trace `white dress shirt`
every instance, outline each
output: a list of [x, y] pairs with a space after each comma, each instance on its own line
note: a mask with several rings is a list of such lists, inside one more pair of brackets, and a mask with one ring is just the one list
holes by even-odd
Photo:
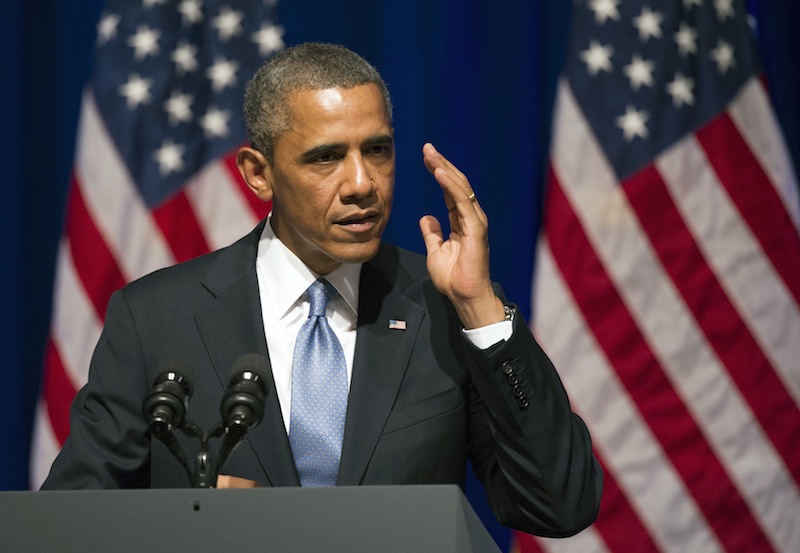
[[[256, 268], [263, 322], [276, 393], [279, 401], [287, 435], [289, 431], [291, 404], [291, 375], [293, 356], [297, 334], [308, 316], [309, 306], [306, 291], [311, 284], [320, 277], [309, 268], [276, 237], [272, 228], [270, 215], [264, 227], [257, 250]], [[342, 345], [347, 367], [348, 387], [351, 381], [356, 338], [361, 263], [341, 265], [323, 277], [337, 289], [340, 295], [328, 303], [326, 313], [329, 323]], [[486, 327], [464, 331], [465, 336], [477, 347], [484, 349], [512, 335], [512, 324], [506, 320]]]

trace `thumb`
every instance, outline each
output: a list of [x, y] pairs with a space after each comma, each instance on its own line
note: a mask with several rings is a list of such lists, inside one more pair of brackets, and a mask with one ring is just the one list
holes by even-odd
[[443, 243], [443, 236], [441, 224], [439, 222], [434, 216], [426, 215], [421, 218], [419, 222], [419, 226], [422, 233], [427, 253], [429, 254], [433, 251], [437, 250]]

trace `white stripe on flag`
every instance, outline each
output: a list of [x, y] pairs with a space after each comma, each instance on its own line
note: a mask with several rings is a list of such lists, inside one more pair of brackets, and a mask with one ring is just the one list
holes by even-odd
[[60, 450], [60, 445], [52, 427], [45, 399], [41, 398], [38, 402], [37, 407], [32, 441], [30, 475], [30, 489], [38, 490], [48, 475], [52, 464]]
[[233, 181], [230, 173], [227, 169], [223, 160], [218, 160], [209, 164], [185, 186], [185, 191], [200, 226], [212, 251], [229, 245], [254, 228], [258, 221], [237, 183]]
[[75, 272], [67, 237], [63, 237], [61, 241], [58, 254], [55, 287], [55, 299], [51, 327], [52, 338], [56, 346], [66, 373], [76, 390], [81, 388], [87, 382], [89, 365], [93, 351], [100, 336], [102, 325], [79, 277]]

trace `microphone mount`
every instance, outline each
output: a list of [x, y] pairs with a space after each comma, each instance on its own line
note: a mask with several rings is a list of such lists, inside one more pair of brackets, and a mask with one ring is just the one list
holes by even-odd
[[[220, 419], [207, 432], [186, 416], [192, 385], [187, 363], [177, 361], [162, 363], [152, 389], [145, 398], [143, 405], [144, 417], [151, 435], [165, 444], [172, 454], [185, 469], [192, 486], [196, 488], [210, 488], [215, 486], [220, 470], [232, 452], [246, 436], [248, 431], [260, 423], [263, 417], [265, 400], [268, 390], [266, 375], [269, 365], [265, 357], [259, 354], [247, 354], [240, 357], [234, 364], [228, 386], [220, 405]], [[174, 429], [180, 430], [184, 435], [200, 440], [200, 448], [194, 459], [194, 467], [190, 467], [186, 454], [175, 436]], [[210, 452], [210, 440], [225, 436], [215, 459]]]

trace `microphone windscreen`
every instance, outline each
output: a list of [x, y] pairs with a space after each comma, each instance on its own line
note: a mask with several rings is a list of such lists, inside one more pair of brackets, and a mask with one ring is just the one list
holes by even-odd
[[190, 365], [185, 359], [179, 358], [169, 358], [160, 362], [157, 368], [155, 382], [156, 384], [167, 380], [172, 380], [178, 382], [183, 386], [185, 394], [191, 398], [193, 391], [193, 381], [194, 375]]
[[243, 355], [237, 359], [232, 368], [229, 380], [231, 383], [241, 379], [240, 374], [248, 372], [254, 373], [263, 384], [266, 393], [267, 389], [268, 376], [270, 368], [269, 362], [265, 356], [257, 353], [249, 353]]

